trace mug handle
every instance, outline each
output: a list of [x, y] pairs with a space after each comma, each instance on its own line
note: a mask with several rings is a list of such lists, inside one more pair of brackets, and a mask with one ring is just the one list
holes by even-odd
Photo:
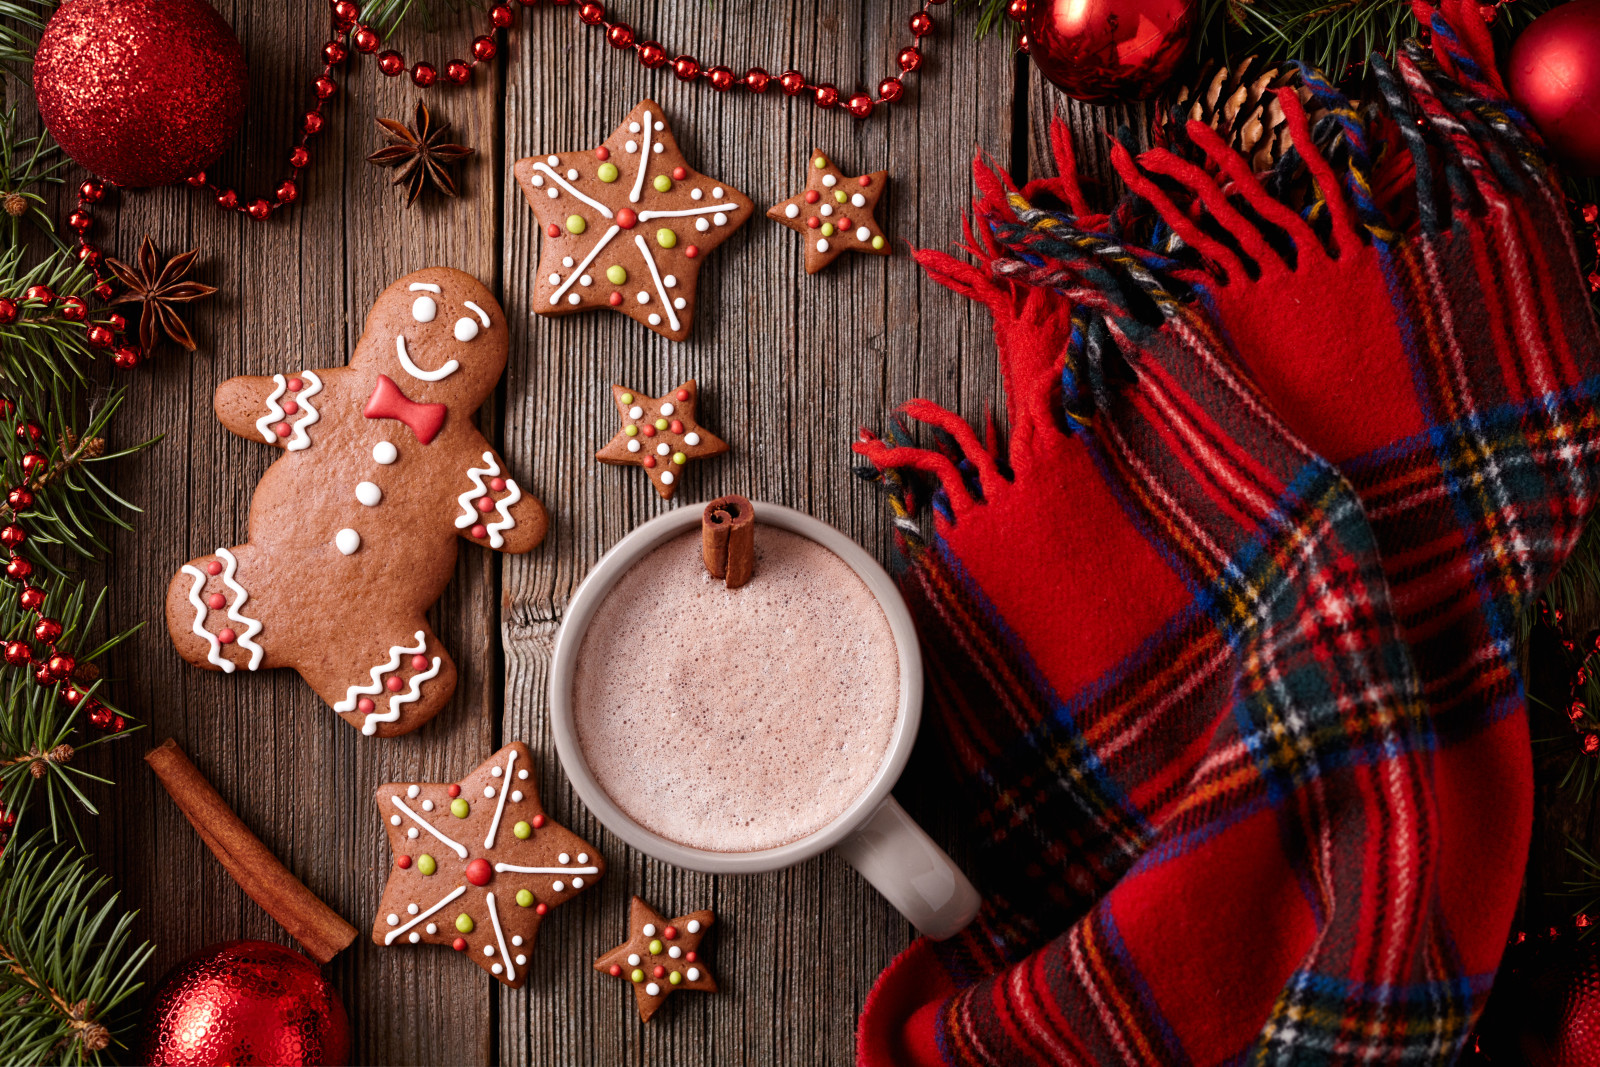
[[949, 938], [969, 924], [980, 909], [981, 896], [948, 855], [918, 826], [891, 795], [856, 831], [833, 849], [865, 878], [920, 932], [936, 941]]

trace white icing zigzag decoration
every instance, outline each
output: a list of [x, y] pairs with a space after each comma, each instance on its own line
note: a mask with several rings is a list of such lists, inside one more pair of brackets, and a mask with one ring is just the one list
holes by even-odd
[[[485, 451], [483, 458], [487, 466], [482, 468], [469, 468], [467, 473], [475, 488], [458, 495], [458, 502], [464, 513], [455, 519], [455, 526], [459, 529], [465, 529], [478, 521], [478, 514], [473, 504], [488, 492], [483, 476], [496, 477], [502, 473], [492, 453]], [[509, 508], [520, 500], [522, 494], [514, 481], [507, 478], [506, 485], [509, 495], [497, 503], [495, 509], [501, 517], [501, 521], [487, 524], [486, 529], [491, 547], [499, 548], [505, 543], [501, 531], [513, 528], [516, 520], [510, 515]]]
[[[402, 655], [412, 655], [422, 653], [427, 649], [424, 631], [416, 631], [415, 636], [417, 643], [414, 647], [394, 646], [390, 648], [388, 662], [371, 667], [370, 675], [372, 680], [369, 685], [353, 685], [348, 688], [346, 697], [334, 705], [336, 711], [345, 712], [355, 710], [360, 695], [375, 696], [383, 691], [382, 677], [399, 668]], [[392, 722], [399, 718], [401, 705], [420, 699], [420, 688], [422, 683], [438, 675], [441, 669], [441, 658], [434, 657], [430, 668], [413, 676], [408, 692], [395, 694], [390, 700], [388, 713], [373, 711], [366, 716], [362, 729], [363, 734], [369, 736], [375, 734], [378, 722]]]
[[227, 615], [230, 620], [244, 624], [246, 628], [235, 636], [238, 644], [252, 653], [248, 666], [249, 671], [257, 671], [264, 653], [262, 647], [251, 639], [262, 630], [262, 623], [243, 614], [241, 610], [248, 599], [248, 593], [235, 579], [237, 559], [228, 548], [218, 548], [215, 553], [227, 563], [222, 577], [225, 585], [236, 593], [236, 598], [228, 608]]
[[413, 675], [409, 689], [406, 693], [397, 694], [390, 699], [389, 710], [385, 715], [374, 712], [368, 715], [362, 727], [362, 733], [369, 736], [375, 734], [378, 722], [391, 722], [397, 720], [400, 714], [400, 705], [418, 700], [422, 683], [438, 675], [441, 668], [441, 659], [435, 656], [428, 670]]
[[266, 398], [268, 412], [256, 421], [255, 426], [266, 442], [270, 444], [276, 443], [278, 439], [271, 426], [284, 418], [284, 411], [277, 402], [287, 389], [285, 377], [281, 374], [274, 374], [275, 389]]
[[208, 661], [226, 673], [232, 673], [235, 669], [235, 664], [220, 655], [220, 643], [216, 636], [205, 629], [204, 624], [209, 607], [199, 598], [199, 592], [205, 585], [207, 578], [201, 571], [186, 563], [180, 570], [185, 573], [193, 576], [194, 582], [188, 595], [189, 602], [196, 608], [196, 616], [192, 625], [192, 631], [198, 636], [206, 640], [209, 644]]
[[307, 412], [306, 417], [294, 424], [291, 438], [286, 447], [288, 451], [298, 451], [310, 447], [312, 442], [306, 432], [307, 428], [317, 423], [320, 419], [320, 414], [309, 402], [310, 397], [321, 392], [323, 387], [319, 377], [312, 370], [302, 371], [302, 377], [311, 383], [310, 387], [303, 390], [296, 397], [297, 403]]

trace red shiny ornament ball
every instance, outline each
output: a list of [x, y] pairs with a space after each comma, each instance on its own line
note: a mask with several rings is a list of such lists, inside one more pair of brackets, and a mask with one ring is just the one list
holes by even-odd
[[466, 62], [459, 60], [453, 60], [446, 64], [445, 73], [445, 78], [454, 85], [464, 85], [471, 79], [471, 69]]
[[87, 211], [79, 209], [70, 213], [67, 220], [70, 227], [80, 233], [86, 232], [93, 227], [94, 220], [92, 214]]
[[33, 678], [37, 685], [44, 687], [50, 687], [56, 684], [57, 680], [46, 665], [40, 665], [33, 673]]
[[139, 1062], [159, 1067], [195, 1067], [212, 1064], [275, 1064], [290, 1065], [343, 1064], [349, 1062], [351, 1043], [348, 1018], [338, 995], [311, 960], [287, 948], [261, 941], [233, 941], [203, 949], [172, 969], [158, 987], [145, 1018]]
[[607, 30], [606, 39], [613, 48], [620, 50], [632, 47], [635, 40], [635, 35], [632, 27], [624, 23], [616, 23]]
[[620, 977], [622, 973], [622, 969], [620, 965], [616, 964], [612, 964], [608, 969], [608, 973], [615, 977]]
[[114, 332], [119, 333], [123, 332], [126, 328], [126, 319], [118, 313], [112, 312], [107, 315], [105, 321], [105, 325]]
[[931, 31], [933, 27], [932, 17], [925, 11], [919, 11], [913, 15], [909, 21], [909, 27], [913, 35], [918, 38], [926, 37]]
[[328, 100], [338, 93], [338, 84], [330, 78], [324, 76], [317, 78], [314, 82], [314, 90], [319, 100]]
[[53, 643], [60, 638], [63, 632], [63, 626], [59, 621], [53, 618], [46, 617], [40, 619], [33, 629], [33, 633], [36, 639], [47, 644]]
[[342, 31], [351, 28], [360, 16], [360, 7], [351, 0], [338, 0], [333, 6], [332, 12], [335, 25]]
[[749, 91], [756, 93], [765, 93], [772, 79], [770, 75], [765, 69], [758, 67], [752, 67], [743, 75], [742, 82]]
[[840, 95], [839, 90], [830, 83], [824, 83], [814, 88], [814, 102], [819, 108], [830, 109], [838, 103]]
[[0, 529], [0, 543], [9, 548], [14, 548], [22, 544], [26, 539], [26, 533], [22, 527], [14, 523], [10, 523]]
[[698, 77], [701, 68], [699, 62], [694, 57], [687, 55], [681, 55], [672, 60], [673, 71], [677, 78], [684, 81], [691, 81]]
[[853, 116], [859, 119], [864, 119], [870, 116], [875, 106], [872, 97], [865, 93], [856, 93], [849, 98], [846, 107]]
[[779, 83], [786, 95], [792, 96], [798, 94], [805, 86], [805, 76], [797, 70], [788, 70], [779, 76]]
[[305, 114], [302, 120], [302, 130], [308, 136], [317, 134], [324, 128], [326, 120], [321, 113], [313, 111]]
[[36, 450], [29, 450], [21, 456], [21, 467], [26, 474], [32, 475], [36, 473], [42, 473], [48, 464], [47, 458], [43, 453]]
[[22, 589], [19, 595], [19, 604], [25, 610], [36, 611], [43, 607], [46, 597], [44, 591], [38, 587], [28, 586]]
[[652, 976], [657, 979], [664, 978], [666, 974], [666, 969], [664, 965], [657, 964], [652, 970]]
[[432, 65], [424, 62], [418, 62], [412, 69], [411, 76], [413, 81], [418, 87], [427, 88], [433, 86], [438, 80], [438, 71]]
[[728, 90], [735, 82], [735, 75], [729, 67], [719, 65], [711, 68], [706, 72], [708, 80], [715, 90], [720, 92]]
[[34, 493], [25, 486], [19, 486], [9, 491], [6, 498], [9, 506], [15, 511], [21, 511], [31, 507], [34, 501]]
[[291, 203], [298, 198], [298, 189], [296, 185], [293, 181], [287, 180], [280, 184], [275, 193], [277, 200], [282, 203]]
[[465, 870], [465, 876], [468, 882], [475, 886], [484, 886], [488, 884], [492, 877], [493, 872], [490, 863], [485, 859], [479, 856], [468, 863]]
[[548, 911], [548, 907], [544, 902], [540, 902], [535, 905], [535, 913], [541, 916], [545, 915]]
[[253, 219], [260, 220], [264, 220], [270, 215], [271, 209], [271, 205], [264, 199], [259, 198], [254, 200], [248, 205], [247, 212]]
[[667, 58], [663, 46], [654, 41], [647, 41], [640, 45], [638, 51], [638, 57], [641, 65], [649, 69], [658, 68], [667, 62]]
[[1009, 0], [1006, 7], [1006, 13], [1011, 20], [1019, 24], [1025, 22], [1028, 14], [1029, 0]]
[[39, 302], [47, 306], [55, 300], [56, 295], [52, 289], [45, 285], [35, 285], [27, 288], [25, 295], [26, 299]]
[[1585, 175], [1600, 175], [1600, 0], [1572, 0], [1557, 6], [1532, 21], [1512, 45], [1508, 65], [1508, 81], [1511, 98], [1521, 105], [1557, 156]]
[[344, 44], [338, 41], [328, 41], [323, 48], [323, 58], [327, 64], [336, 66], [345, 62], [348, 57], [348, 50]]
[[381, 43], [381, 39], [377, 33], [367, 26], [361, 26], [354, 32], [352, 40], [357, 50], [365, 54], [371, 54], [378, 49]]
[[1101, 103], [1149, 97], [1161, 89], [1187, 54], [1199, 19], [1198, 0], [1029, 0], [1027, 28], [1031, 58], [1042, 74], [1069, 96], [1086, 102]]
[[78, 192], [80, 200], [89, 203], [97, 203], [104, 197], [104, 187], [102, 183], [94, 179], [90, 179], [83, 182], [80, 186]]
[[902, 72], [910, 73], [918, 70], [922, 65], [923, 57], [919, 49], [909, 46], [900, 51], [897, 57], [897, 63]]
[[80, 297], [73, 295], [65, 298], [62, 303], [61, 312], [62, 316], [70, 321], [79, 322], [85, 321], [88, 313], [87, 303]]
[[[77, 254], [80, 261], [92, 267], [97, 266], [103, 257], [102, 251], [94, 245], [84, 242], [78, 247]], [[81, 319], [75, 319], [72, 321], [84, 321]]]
[[5, 644], [4, 653], [6, 661], [10, 666], [20, 666], [31, 661], [31, 651], [26, 643], [21, 641], [10, 641]]
[[603, 4], [596, 2], [583, 3], [579, 10], [580, 21], [587, 25], [596, 25], [605, 20], [605, 8]]
[[397, 76], [403, 72], [405, 68], [404, 59], [399, 53], [393, 50], [386, 50], [378, 55], [378, 64], [381, 71], [386, 75], [392, 77]]
[[100, 178], [118, 185], [139, 187], [167, 185], [211, 164], [233, 140], [247, 106], [248, 76], [242, 47], [229, 26], [205, 0], [69, 0], [54, 12], [40, 40], [33, 67], [34, 90], [45, 127], [71, 158]]
[[7, 576], [18, 581], [24, 581], [32, 575], [33, 565], [27, 559], [17, 556], [9, 560], [6, 569]]
[[140, 361], [141, 356], [140, 349], [131, 345], [117, 346], [113, 354], [113, 362], [119, 369], [134, 369]]
[[27, 420], [16, 427], [15, 434], [19, 440], [28, 440], [36, 442], [42, 438], [44, 433], [43, 427], [34, 420]]
[[77, 688], [69, 682], [63, 682], [58, 691], [58, 697], [70, 707], [77, 707], [85, 695], [83, 691]]
[[46, 665], [47, 668], [56, 681], [61, 681], [70, 676], [76, 666], [74, 657], [61, 653], [57, 653], [49, 658]]
[[215, 202], [218, 207], [223, 210], [230, 211], [236, 209], [238, 205], [238, 200], [237, 193], [232, 190], [224, 190], [215, 197]]
[[84, 703], [83, 707], [91, 724], [102, 730], [110, 729], [113, 725], [114, 713], [97, 700], [91, 699]]
[[669, 940], [674, 940], [677, 936], [677, 931], [675, 927], [671, 925], [667, 925], [662, 931], [664, 939]]
[[107, 281], [103, 281], [95, 285], [92, 291], [96, 297], [102, 300], [109, 300], [113, 293], [112, 285]]
[[903, 96], [904, 84], [900, 79], [893, 77], [887, 77], [881, 81], [878, 87], [878, 93], [881, 99], [886, 102], [896, 102]]
[[502, 3], [490, 8], [490, 20], [492, 25], [497, 28], [508, 28], [514, 23], [514, 13], [510, 7]]
[[486, 62], [493, 59], [497, 53], [497, 45], [492, 37], [485, 35], [475, 38], [472, 44], [472, 51], [474, 58], [481, 62]]
[[0, 325], [9, 325], [15, 323], [21, 314], [17, 302], [7, 298], [0, 298]]

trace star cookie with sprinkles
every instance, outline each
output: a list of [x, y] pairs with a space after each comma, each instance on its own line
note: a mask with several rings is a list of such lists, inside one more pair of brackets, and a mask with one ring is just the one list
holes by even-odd
[[887, 187], [887, 170], [849, 178], [822, 152], [813, 150], [808, 164], [806, 189], [769, 209], [767, 216], [802, 234], [805, 240], [805, 269], [808, 274], [817, 273], [846, 251], [858, 251], [876, 255], [890, 255], [891, 249], [874, 216], [877, 204]]
[[595, 970], [629, 981], [633, 986], [641, 1021], [649, 1021], [672, 992], [685, 989], [716, 993], [717, 986], [699, 952], [700, 944], [715, 920], [712, 910], [697, 911], [668, 921], [638, 896], [634, 896], [630, 907], [628, 940], [596, 960]]
[[500, 750], [458, 783], [389, 783], [379, 787], [375, 797], [385, 819], [394, 860], [373, 927], [373, 941], [386, 946], [399, 942], [450, 945], [513, 989], [522, 986], [528, 974], [527, 962], [543, 916], [601, 878], [606, 866], [594, 847], [545, 816], [539, 801], [529, 748], [517, 741]]
[[745, 195], [688, 167], [658, 104], [647, 99], [637, 105], [604, 143], [595, 149], [524, 158], [514, 164], [515, 179], [544, 230], [533, 307], [538, 313], [552, 316], [605, 307], [615, 308], [670, 340], [681, 341], [688, 336], [694, 313], [698, 274], [704, 257], [748, 220], [755, 206]]
[[645, 469], [652, 484], [662, 498], [671, 500], [687, 462], [721, 454], [729, 450], [728, 444], [698, 424], [695, 418], [697, 382], [691, 379], [666, 396], [653, 398], [619, 385], [612, 385], [614, 402], [623, 424], [616, 436], [595, 456], [600, 462], [615, 465], [636, 465]]

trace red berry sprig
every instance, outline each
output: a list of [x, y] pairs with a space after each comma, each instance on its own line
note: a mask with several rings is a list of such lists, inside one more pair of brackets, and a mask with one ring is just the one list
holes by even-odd
[[[1565, 713], [1572, 727], [1580, 736], [1579, 748], [1582, 753], [1592, 758], [1600, 757], [1600, 732], [1596, 731], [1589, 708], [1582, 699], [1584, 688], [1595, 673], [1591, 663], [1600, 653], [1600, 632], [1595, 632], [1584, 645], [1581, 660], [1569, 679], [1569, 700]], [[1540, 622], [1554, 630], [1564, 652], [1570, 655], [1578, 652], [1580, 646], [1576, 640], [1566, 634], [1565, 614], [1558, 609], [1552, 609], [1546, 599], [1539, 600]]]
[[[125, 334], [127, 326], [125, 317], [115, 312], [91, 311], [87, 299], [75, 293], [60, 297], [48, 286], [40, 284], [28, 287], [21, 300], [0, 296], [0, 326], [11, 326], [23, 321], [42, 322], [58, 319], [83, 325], [88, 346], [99, 350], [113, 349], [113, 357], [118, 367], [130, 368], [138, 364], [141, 354], [137, 346], [126, 342], [118, 344], [118, 338]], [[79, 259], [90, 265], [98, 281], [90, 294], [103, 301], [111, 296], [111, 286], [98, 272], [102, 253], [84, 240], [86, 227], [78, 231]], [[99, 182], [90, 179], [82, 188], [99, 187]]]

